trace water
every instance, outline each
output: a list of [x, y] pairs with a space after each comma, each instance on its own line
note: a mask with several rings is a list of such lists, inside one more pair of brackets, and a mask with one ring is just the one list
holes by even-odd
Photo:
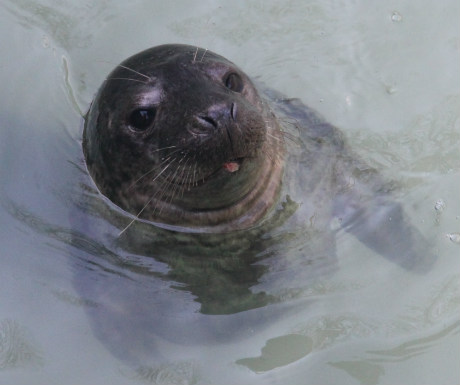
[[[118, 384], [183, 381], [219, 384], [299, 383], [324, 384], [459, 384], [459, 235], [460, 231], [459, 178], [460, 95], [458, 3], [451, 1], [435, 3], [341, 1], [319, 2], [201, 2], [192, 7], [185, 1], [158, 5], [148, 2], [43, 2], [1, 0], [0, 7], [1, 92], [0, 121], [1, 191], [0, 350], [0, 384]], [[85, 218], [77, 200], [84, 194], [81, 145], [82, 117], [99, 85], [115, 64], [141, 49], [169, 41], [200, 45], [230, 58], [249, 74], [292, 97], [299, 97], [343, 130], [358, 154], [401, 185], [398, 195], [414, 223], [434, 244], [440, 259], [427, 275], [412, 274], [370, 251], [349, 235], [341, 235], [337, 242], [337, 268], [332, 275], [302, 288], [295, 296], [291, 290], [283, 308], [266, 306], [267, 316], [260, 324], [252, 321], [251, 311], [234, 314], [235, 321], [253, 328], [241, 337], [217, 343], [210, 340], [183, 346], [163, 340], [160, 350], [176, 358], [156, 372], [147, 368], [137, 373], [95, 336], [91, 309], [98, 306], [80, 294], [74, 281], [89, 267], [67, 243], [75, 213]], [[185, 303], [184, 317], [194, 317], [193, 304], [185, 291], [175, 291], [169, 299], [173, 307]], [[273, 289], [272, 277], [264, 274], [253, 289], [259, 291]], [[166, 272], [167, 266], [150, 262], [149, 268]], [[148, 263], [139, 256], [137, 263]]]

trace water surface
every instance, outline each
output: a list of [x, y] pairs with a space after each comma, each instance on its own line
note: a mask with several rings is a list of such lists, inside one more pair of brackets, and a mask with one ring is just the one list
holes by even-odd
[[[413, 3], [408, 1], [373, 4], [364, 1], [202, 2], [191, 5], [184, 1], [160, 4], [144, 1], [125, 2], [111, 1], [93, 2], [2, 0], [0, 4], [1, 39], [0, 142], [0, 236], [1, 242], [0, 297], [0, 383], [23, 384], [137, 384], [141, 383], [286, 384], [451, 384], [459, 382], [459, 242], [460, 225], [459, 182], [460, 93], [458, 4], [454, 1]], [[375, 254], [346, 233], [337, 238], [337, 263], [332, 273], [295, 289], [291, 283], [284, 302], [263, 307], [265, 316], [256, 320], [250, 310], [219, 317], [223, 325], [244, 325], [221, 340], [209, 336], [186, 344], [162, 341], [157, 350], [170, 358], [166, 364], [137, 367], [98, 335], [91, 313], [99, 305], [75, 283], [108, 272], [118, 257], [134, 266], [160, 274], [169, 271], [167, 264], [114, 248], [107, 266], [90, 266], [85, 254], [100, 254], [104, 234], [82, 237], [78, 248], [68, 245], [75, 240], [75, 217], [84, 222], [94, 218], [80, 202], [88, 192], [81, 148], [82, 120], [99, 85], [114, 66], [129, 55], [153, 45], [175, 42], [199, 45], [228, 57], [252, 76], [287, 95], [300, 98], [344, 131], [351, 145], [367, 162], [398, 183], [397, 199], [401, 201], [415, 226], [432, 241], [439, 260], [427, 274], [414, 274]], [[154, 285], [160, 298], [184, 317], [181, 322], [196, 322], [197, 317], [215, 326], [217, 321], [199, 312], [199, 304], [186, 289], [174, 287], [177, 282], [163, 281]], [[250, 290], [254, 293], [276, 291], [282, 283], [262, 270]], [[149, 290], [150, 277], [121, 264], [116, 265], [117, 272]], [[117, 288], [128, 297], [129, 284]]]

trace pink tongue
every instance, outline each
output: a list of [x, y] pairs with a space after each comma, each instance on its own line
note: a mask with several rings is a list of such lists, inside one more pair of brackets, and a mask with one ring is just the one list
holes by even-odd
[[238, 171], [239, 167], [239, 164], [236, 162], [234, 162], [230, 161], [232, 162], [227, 162], [223, 164], [223, 168], [232, 173]]

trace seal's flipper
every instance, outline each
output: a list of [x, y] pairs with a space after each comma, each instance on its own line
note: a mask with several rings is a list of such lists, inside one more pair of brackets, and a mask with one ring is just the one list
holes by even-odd
[[[332, 190], [329, 196], [332, 200], [331, 219], [338, 219], [343, 229], [357, 237], [361, 242], [381, 255], [407, 269], [415, 271], [427, 271], [432, 265], [435, 259], [432, 249], [428, 242], [410, 222], [401, 205], [395, 201], [393, 183], [384, 179], [378, 172], [363, 161], [350, 149], [339, 130], [327, 122], [316, 112], [297, 99], [288, 99], [278, 92], [271, 90], [265, 94], [272, 100], [273, 107], [278, 113], [295, 120], [301, 139], [304, 143], [303, 151], [308, 152], [302, 156], [305, 164], [309, 165], [310, 172], [307, 184], [301, 188], [305, 191], [311, 188], [307, 185], [313, 183], [317, 186], [322, 182]], [[317, 202], [326, 198], [317, 194], [309, 197]]]
[[350, 195], [338, 197], [334, 210], [340, 218], [343, 228], [355, 236], [364, 244], [386, 258], [411, 271], [423, 272], [428, 271], [434, 262], [435, 258], [430, 245], [417, 229], [409, 223], [408, 219], [401, 205], [393, 200], [391, 196], [378, 196], [371, 198], [354, 197]]

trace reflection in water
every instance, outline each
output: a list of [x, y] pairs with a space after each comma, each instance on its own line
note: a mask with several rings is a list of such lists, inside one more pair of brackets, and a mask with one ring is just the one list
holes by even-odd
[[278, 337], [268, 340], [266, 344], [262, 349], [259, 357], [240, 359], [235, 363], [246, 366], [253, 371], [257, 373], [265, 372], [294, 362], [304, 357], [312, 351], [313, 345], [311, 339], [299, 334], [290, 334]]
[[358, 380], [360, 384], [375, 385], [380, 382], [380, 377], [385, 374], [385, 364], [393, 362], [399, 362], [409, 360], [417, 356], [429, 353], [434, 344], [439, 344], [443, 338], [457, 334], [460, 330], [460, 322], [456, 321], [452, 325], [448, 326], [441, 331], [434, 333], [428, 337], [416, 338], [390, 349], [375, 351], [367, 351], [366, 354], [369, 358], [363, 360], [330, 362], [331, 366], [341, 369]]
[[[286, 116], [294, 117], [307, 128], [299, 139], [292, 132], [294, 148], [289, 154], [280, 202], [268, 218], [261, 225], [245, 231], [228, 234], [193, 234], [172, 232], [138, 221], [121, 234], [129, 219], [104, 201], [92, 185], [85, 170], [76, 166], [83, 181], [74, 198], [75, 206], [70, 213], [71, 229], [49, 224], [5, 199], [7, 210], [16, 218], [64, 244], [70, 253], [75, 287], [84, 304], [95, 334], [114, 355], [140, 369], [144, 377], [162, 375], [179, 363], [188, 367], [196, 352], [185, 348], [204, 346], [214, 347], [245, 340], [295, 313], [307, 309], [306, 288], [319, 281], [323, 282], [337, 268], [335, 241], [336, 233], [345, 230], [353, 234], [363, 243], [406, 269], [429, 268], [433, 260], [423, 263], [429, 249], [418, 233], [407, 221], [399, 205], [393, 202], [387, 188], [377, 172], [358, 160], [348, 149], [339, 132], [298, 101], [285, 99], [275, 94], [276, 107]], [[235, 361], [256, 372], [264, 372], [300, 359], [319, 346], [315, 336], [303, 332], [282, 334], [268, 340], [259, 357], [240, 356]], [[331, 341], [336, 338], [328, 329], [327, 338]]]
[[[278, 237], [265, 238], [268, 228], [256, 229], [235, 235], [185, 234], [180, 234], [157, 230], [155, 235], [151, 226], [139, 224], [131, 228], [115, 241], [119, 249], [137, 256], [149, 257], [168, 265], [168, 271], [160, 275], [162, 279], [169, 281], [174, 289], [190, 292], [200, 305], [200, 314], [232, 314], [264, 306], [271, 302], [275, 302], [276, 298], [263, 292], [254, 293], [251, 289], [268, 270], [268, 266], [262, 262], [276, 254]], [[278, 224], [290, 216], [297, 206], [294, 202], [286, 202], [278, 214], [273, 223]]]
[[[92, 20], [99, 17], [104, 14], [107, 19], [111, 16], [107, 14], [111, 8], [105, 0], [94, 3], [89, 6], [73, 3], [59, 4], [59, 2], [54, 2], [50, 5], [44, 4], [44, 2], [29, 0], [17, 0], [13, 1], [7, 1], [0, 5], [13, 15], [17, 20], [27, 28], [35, 27], [49, 35], [51, 41], [55, 42], [60, 47], [70, 51], [76, 48], [81, 48], [90, 44], [95, 29], [88, 26], [93, 25]], [[50, 44], [49, 40], [44, 38], [43, 43], [45, 47]]]
[[[117, 235], [128, 218], [109, 216], [102, 219], [91, 219], [93, 228], [89, 229], [84, 222], [79, 224], [86, 232], [73, 233], [72, 245], [78, 247], [78, 263], [75, 269], [75, 286], [82, 297], [100, 306], [85, 309], [90, 316], [96, 334], [116, 356], [137, 366], [148, 377], [173, 370], [175, 363], [190, 368], [192, 356], [185, 354], [183, 361], [176, 351], [169, 354], [170, 344], [185, 346], [216, 346], [245, 339], [292, 313], [298, 305], [288, 301], [302, 295], [302, 288], [325, 277], [336, 268], [334, 244], [312, 232], [310, 244], [304, 241], [309, 238], [305, 228], [300, 228], [299, 233], [278, 231], [299, 205], [287, 199], [267, 225], [236, 235], [182, 234], [154, 228], [147, 224], [136, 223], [117, 239]], [[307, 337], [297, 335], [280, 337], [268, 343], [261, 357], [239, 362], [256, 371], [266, 371], [299, 359], [310, 351]], [[108, 223], [117, 224], [112, 231], [98, 232], [97, 222], [107, 229]], [[271, 356], [270, 363], [260, 369], [258, 364], [267, 354]], [[100, 204], [97, 195], [88, 195], [90, 206]], [[282, 353], [278, 348], [292, 343], [290, 354]], [[96, 246], [93, 239], [99, 239], [105, 246]]]
[[433, 334], [427, 337], [419, 338], [401, 344], [391, 349], [376, 351], [369, 351], [370, 354], [378, 356], [379, 358], [373, 359], [373, 361], [378, 362], [400, 361], [409, 359], [412, 357], [422, 354], [427, 353], [432, 345], [438, 343], [440, 339], [446, 336], [460, 332], [460, 321], [458, 321], [447, 327], [441, 331]]
[[[397, 11], [371, 2], [247, 2], [230, 6], [204, 5], [200, 12], [179, 1], [167, 12], [155, 2], [80, 1], [4, 0], [1, 4], [7, 62], [2, 63], [4, 101], [9, 107], [2, 112], [17, 122], [23, 116], [35, 124], [28, 127], [18, 124], [10, 138], [2, 131], [3, 170], [2, 186], [6, 179], [19, 181], [14, 194], [43, 187], [44, 194], [24, 208], [1, 210], [6, 226], [16, 231], [15, 217], [33, 230], [12, 232], [16, 244], [32, 242], [59, 249], [70, 261], [79, 293], [54, 291], [61, 313], [73, 306], [92, 309], [89, 319], [104, 341], [116, 340], [110, 348], [122, 357], [137, 340], [117, 340], [124, 326], [135, 329], [139, 324], [128, 325], [144, 315], [123, 311], [123, 303], [143, 304], [152, 313], [183, 317], [198, 313], [209, 319], [266, 303], [270, 305], [238, 312], [249, 315], [280, 304], [283, 265], [268, 255], [284, 252], [282, 238], [291, 235], [289, 253], [303, 244], [296, 234], [282, 234], [273, 248], [253, 258], [254, 264], [228, 259], [225, 265], [205, 266], [198, 261], [150, 260], [128, 248], [129, 241], [109, 238], [120, 230], [98, 222], [99, 214], [90, 203], [79, 208], [80, 197], [72, 204], [64, 184], [73, 185], [75, 177], [59, 178], [62, 166], [75, 152], [60, 148], [60, 156], [48, 157], [57, 148], [39, 137], [43, 128], [62, 138], [61, 120], [76, 138], [79, 124], [67, 111], [67, 99], [45, 104], [61, 86], [42, 70], [51, 66], [33, 49], [42, 38], [43, 47], [57, 47], [57, 57], [65, 48], [70, 69], [74, 72], [77, 96], [86, 108], [98, 82], [87, 79], [103, 75], [100, 60], [112, 60], [127, 51], [161, 42], [182, 41], [230, 51], [263, 79], [296, 95], [308, 97], [345, 128], [365, 159], [402, 179], [412, 192], [404, 198], [406, 205], [413, 204], [427, 232], [452, 235], [436, 243], [442, 254], [437, 270], [427, 277], [419, 277], [407, 283], [405, 275], [387, 284], [403, 288], [388, 306], [395, 314], [374, 313], [375, 319], [365, 318], [387, 292], [386, 278], [395, 278], [391, 266], [373, 288], [368, 279], [375, 276], [372, 266], [355, 265], [356, 269], [310, 287], [284, 275], [289, 291], [284, 298], [296, 298], [296, 284], [301, 295], [320, 300], [321, 306], [297, 306], [308, 310], [289, 314], [291, 323], [271, 330], [265, 337], [248, 339], [237, 353], [229, 342], [228, 353], [219, 370], [244, 357], [263, 358], [261, 350], [271, 338], [287, 333], [300, 334], [313, 341], [312, 354], [300, 363], [274, 372], [270, 378], [248, 373], [240, 383], [276, 382], [278, 373], [285, 373], [283, 383], [291, 383], [296, 370], [304, 370], [297, 383], [325, 383], [309, 378], [311, 361], [322, 376], [337, 369], [328, 382], [392, 383], [387, 375], [399, 379], [393, 383], [409, 383], [416, 371], [427, 375], [426, 383], [446, 375], [458, 384], [457, 346], [459, 331], [450, 320], [458, 320], [459, 299], [458, 250], [458, 169], [459, 117], [458, 74], [458, 29], [453, 22], [459, 2], [402, 3], [397, 7], [404, 19], [399, 24], [391, 21]], [[21, 380], [27, 373], [22, 368], [43, 364], [42, 355], [25, 328], [24, 318], [32, 316], [13, 294], [14, 317], [0, 320], [0, 371], [4, 376], [15, 372]], [[33, 370], [28, 383], [51, 383], [57, 378], [83, 378], [93, 384], [95, 367], [108, 382], [126, 383], [108, 357], [96, 356], [86, 344], [84, 356], [63, 338], [58, 344], [60, 354], [76, 365], [55, 364], [52, 356], [44, 370]], [[177, 362], [145, 362], [129, 380], [161, 384], [196, 383], [216, 365], [199, 354], [207, 348], [200, 344], [189, 356], [195, 354], [196, 362], [185, 361], [185, 345], [176, 349]], [[60, 194], [70, 208], [89, 214], [76, 219], [80, 224], [71, 230], [51, 212], [42, 217], [34, 216], [39, 206], [53, 207]], [[436, 219], [437, 228], [432, 228], [430, 214], [422, 215], [427, 204], [431, 207], [439, 197], [445, 200], [447, 207]], [[48, 316], [59, 318], [57, 336], [68, 333], [67, 319], [43, 301]], [[105, 321], [104, 306], [114, 304], [111, 313], [127, 320], [117, 329]], [[200, 285], [200, 270], [218, 275], [205, 281], [218, 292], [207, 298], [206, 285]], [[51, 271], [45, 248], [39, 254], [31, 245], [30, 255]], [[234, 301], [218, 305], [216, 299], [225, 295], [225, 284], [234, 288]], [[225, 377], [219, 372], [210, 383], [219, 383], [245, 372], [240, 366]], [[47, 126], [38, 127], [37, 111], [45, 111], [51, 120]], [[31, 168], [38, 179], [50, 175], [42, 185], [24, 177]], [[167, 308], [174, 300], [180, 298], [181, 293], [188, 307]], [[43, 148], [43, 158], [23, 156], [35, 148]], [[45, 321], [36, 315], [26, 322], [39, 328]], [[350, 353], [357, 342], [366, 345], [366, 352]], [[344, 295], [344, 303], [327, 302], [338, 293]], [[348, 309], [350, 297], [359, 298], [359, 306]], [[173, 350], [160, 344], [161, 353], [174, 357]], [[85, 323], [82, 319], [74, 330], [77, 339]], [[228, 340], [232, 341], [232, 329], [237, 337], [245, 334], [229, 327]], [[125, 282], [129, 293], [116, 300]], [[16, 265], [27, 273], [28, 259]], [[48, 287], [59, 287], [59, 281], [51, 279]], [[16, 23], [28, 33], [17, 34]], [[245, 326], [243, 316], [233, 322]], [[227, 351], [213, 351], [215, 359]], [[96, 222], [85, 232], [85, 222]], [[23, 147], [26, 137], [34, 146]], [[49, 344], [43, 347], [45, 353], [54, 348]], [[345, 257], [340, 260], [340, 267], [347, 264]], [[432, 341], [423, 341], [423, 336], [432, 336]], [[239, 286], [237, 274], [244, 274]], [[192, 321], [188, 332], [195, 333]], [[157, 23], [151, 23], [152, 15], [156, 15]], [[141, 290], [149, 284], [152, 291]], [[449, 329], [450, 334], [437, 333]]]
[[11, 319], [0, 320], [0, 371], [2, 370], [23, 367], [35, 367], [43, 364], [43, 359], [40, 351], [32, 341], [26, 330], [16, 321]]
[[[95, 333], [117, 357], [135, 366], [137, 375], [143, 378], [167, 378], [180, 372], [195, 373], [193, 362], [178, 358], [171, 362], [166, 349], [161, 348], [162, 340], [187, 345], [213, 344], [238, 340], [291, 313], [283, 301], [297, 297], [299, 285], [308, 285], [309, 279], [319, 279], [335, 268], [335, 256], [333, 248], [326, 254], [323, 241], [320, 254], [303, 255], [301, 259], [305, 280], [286, 282], [286, 277], [295, 277], [299, 261], [293, 259], [294, 265], [280, 264], [280, 250], [289, 254], [288, 244], [297, 249], [305, 239], [305, 232], [267, 235], [273, 227], [278, 228], [299, 206], [294, 202], [287, 199], [273, 216], [270, 225], [247, 232], [242, 236], [226, 235], [176, 234], [137, 222], [118, 239], [119, 230], [128, 219], [104, 206], [98, 196], [88, 192], [87, 210], [75, 211], [71, 218], [80, 230], [64, 228], [50, 224], [4, 197], [3, 205], [13, 216], [34, 229], [70, 247], [76, 287], [81, 298], [75, 298], [66, 293], [54, 292], [57, 296], [72, 304], [83, 306], [90, 317]], [[266, 274], [272, 274], [274, 283], [279, 278], [279, 287], [272, 286], [272, 293], [254, 289]], [[278, 366], [289, 357], [296, 360], [308, 352], [298, 353], [294, 356], [273, 357], [271, 365]], [[278, 346], [275, 339], [263, 352], [271, 354], [273, 346]], [[302, 251], [314, 250], [315, 241], [309, 249], [304, 243]], [[93, 218], [90, 213], [97, 213], [104, 218]], [[304, 337], [298, 336], [298, 343], [303, 344]], [[292, 294], [288, 295], [289, 282], [292, 286]], [[282, 307], [265, 306], [271, 303]], [[111, 221], [118, 226], [111, 229]], [[185, 370], [176, 370], [178, 365]], [[86, 223], [91, 219], [91, 227]]]
[[343, 370], [347, 373], [352, 377], [357, 379], [361, 385], [375, 385], [379, 384], [380, 377], [386, 372], [383, 367], [379, 365], [372, 363], [364, 361], [341, 361], [339, 362], [333, 362], [329, 364], [332, 366]]
[[178, 362], [180, 363], [161, 364], [153, 368], [148, 366], [142, 366], [135, 370], [134, 375], [128, 374], [126, 376], [134, 379], [153, 384], [160, 385], [183, 384], [195, 384], [199, 383], [200, 376], [198, 368], [196, 364], [192, 362]]
[[[96, 336], [120, 359], [133, 365], [136, 377], [166, 384], [178, 376], [192, 384], [198, 373], [193, 353], [178, 354], [171, 346], [178, 345], [183, 347], [207, 345], [215, 346], [245, 339], [295, 312], [304, 311], [306, 302], [296, 303], [290, 300], [305, 296], [307, 287], [323, 281], [336, 267], [333, 231], [318, 231], [309, 220], [306, 225], [285, 226], [286, 221], [299, 209], [298, 204], [288, 198], [278, 207], [271, 220], [263, 226], [238, 235], [181, 234], [155, 228], [143, 223], [136, 223], [119, 237], [119, 232], [128, 219], [105, 204], [94, 190], [85, 185], [84, 195], [76, 198], [78, 208], [71, 215], [73, 226], [69, 229], [51, 225], [4, 198], [4, 206], [14, 216], [38, 231], [67, 245], [72, 255], [71, 262], [74, 272], [74, 284], [79, 294], [79, 299], [65, 297], [66, 301], [83, 305], [90, 318]], [[293, 332], [267, 340], [259, 356], [250, 357], [242, 355], [235, 362], [255, 372], [265, 372], [301, 359], [314, 350], [324, 349], [345, 339], [372, 334], [380, 328], [373, 323], [348, 316], [326, 316], [297, 327]]]

